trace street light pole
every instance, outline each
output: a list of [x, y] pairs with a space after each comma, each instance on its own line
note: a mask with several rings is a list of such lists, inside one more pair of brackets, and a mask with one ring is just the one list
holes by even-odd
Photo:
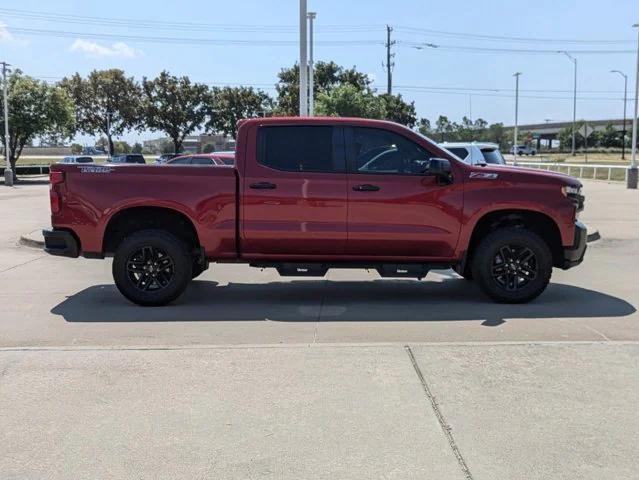
[[516, 79], [515, 114], [514, 133], [513, 146], [513, 150], [514, 162], [516, 165], [517, 157], [517, 151], [518, 129], [518, 104], [519, 82], [519, 77], [521, 74], [521, 72], [517, 72], [513, 75]]
[[314, 116], [314, 32], [313, 28], [314, 24], [314, 20], [316, 17], [316, 12], [308, 12], [309, 28], [309, 98], [309, 103], [308, 108], [309, 112], [309, 116]]
[[307, 52], [307, 0], [300, 0], [300, 16], [299, 20], [300, 48], [299, 71], [299, 116], [308, 116], [308, 96], [307, 69], [308, 65]]
[[572, 135], [572, 156], [576, 155], [575, 151], [576, 149], [575, 137], [576, 133], [576, 114], [577, 92], [577, 59], [565, 51], [561, 51], [557, 53], [563, 53], [573, 62], [574, 66], [574, 80], [573, 103], [573, 112]]
[[618, 70], [611, 70], [611, 73], [617, 73], [624, 77], [624, 98], [623, 117], [622, 140], [622, 160], [625, 160], [625, 148], [626, 126], [626, 120], [627, 98], [627, 83], [628, 79], [627, 75], [622, 72]]
[[[627, 177], [627, 188], [637, 189], [638, 181], [638, 172], [636, 155], [637, 153], [637, 117], [639, 113], [639, 36], [639, 29], [638, 32], [637, 61], [635, 83], [634, 106], [633, 122], [631, 162]], [[639, 23], [633, 25], [634, 28], [639, 28]]]
[[13, 186], [13, 174], [10, 162], [11, 153], [9, 131], [8, 104], [8, 96], [7, 91], [8, 87], [7, 82], [8, 63], [4, 62], [0, 62], [2, 66], [3, 83], [4, 115], [5, 141], [5, 153], [6, 165], [4, 173], [5, 181], [5, 186]]

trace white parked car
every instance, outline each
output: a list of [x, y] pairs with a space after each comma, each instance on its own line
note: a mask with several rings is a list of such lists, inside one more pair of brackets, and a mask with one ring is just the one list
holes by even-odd
[[473, 165], [490, 164], [506, 165], [506, 161], [502, 155], [497, 144], [486, 142], [445, 142], [438, 144], [442, 147], [454, 154], [466, 163]]
[[511, 148], [511, 153], [518, 155], [536, 155], [537, 152], [535, 148], [530, 145], [518, 145], [513, 148]]

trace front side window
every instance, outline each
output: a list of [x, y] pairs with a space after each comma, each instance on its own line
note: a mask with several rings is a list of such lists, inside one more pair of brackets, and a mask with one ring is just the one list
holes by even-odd
[[329, 126], [270, 126], [261, 128], [259, 132], [259, 144], [258, 162], [265, 166], [279, 170], [299, 172], [345, 172], [343, 157], [336, 153], [335, 146], [340, 142], [336, 141], [337, 132], [342, 131]]
[[354, 173], [368, 173], [418, 175], [428, 174], [428, 169], [432, 155], [420, 146], [403, 136], [390, 131], [380, 129], [363, 127], [354, 127], [352, 131], [352, 140], [347, 143]]
[[77, 163], [92, 163], [93, 161], [94, 160], [90, 157], [80, 157], [76, 159]]

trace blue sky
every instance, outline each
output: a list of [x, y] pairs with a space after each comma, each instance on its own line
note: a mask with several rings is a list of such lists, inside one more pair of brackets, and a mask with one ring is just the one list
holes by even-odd
[[[471, 48], [555, 50], [635, 50], [637, 37], [631, 25], [639, 21], [639, 3], [635, 0], [596, 1], [541, 0], [525, 2], [473, 0], [439, 2], [412, 0], [309, 0], [309, 10], [317, 11], [316, 60], [333, 60], [345, 66], [354, 66], [372, 76], [380, 92], [386, 88], [384, 39], [386, 23], [395, 27], [395, 90], [416, 104], [418, 115], [434, 121], [441, 113], [456, 121], [472, 112], [472, 117], [511, 124], [514, 119], [514, 72], [521, 71], [520, 123], [568, 120], [572, 117], [572, 63], [564, 56], [556, 53], [478, 52]], [[137, 77], [154, 76], [163, 69], [207, 83], [252, 84], [274, 93], [273, 85], [280, 67], [292, 65], [298, 58], [297, 38], [298, 0], [260, 1], [256, 0], [222, 1], [185, 0], [179, 2], [122, 1], [23, 0], [19, 3], [0, 0], [0, 57], [31, 75], [52, 80], [77, 72], [85, 74], [93, 69], [117, 67]], [[614, 68], [629, 74], [629, 92], [634, 88], [635, 55], [631, 53], [576, 54], [579, 64], [578, 118], [590, 119], [622, 117], [623, 78], [609, 72]], [[141, 41], [126, 36], [197, 38], [223, 40], [222, 44], [176, 44]], [[149, 22], [147, 28], [135, 28], [129, 23], [122, 26], [68, 15]], [[483, 39], [474, 35], [541, 39], [537, 41], [506, 39]], [[177, 22], [208, 25], [168, 26], [154, 22]], [[433, 43], [440, 48], [412, 48], [422, 43]], [[64, 15], [64, 20], [52, 21], [50, 14]], [[114, 37], [100, 39], [90, 34], [106, 34]], [[20, 29], [40, 30], [38, 36]], [[125, 135], [128, 140], [138, 139], [138, 134]], [[230, 39], [249, 44], [227, 44]], [[48, 14], [32, 16], [33, 11]], [[146, 133], [141, 138], [156, 136]]]

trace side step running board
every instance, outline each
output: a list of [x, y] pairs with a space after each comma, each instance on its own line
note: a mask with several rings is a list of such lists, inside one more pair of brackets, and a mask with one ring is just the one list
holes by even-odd
[[449, 264], [417, 264], [413, 263], [403, 264], [345, 263], [251, 263], [250, 266], [257, 268], [275, 268], [281, 276], [324, 277], [329, 269], [367, 269], [377, 271], [381, 278], [416, 278], [420, 280], [426, 276], [431, 269], [446, 269], [452, 266]]

